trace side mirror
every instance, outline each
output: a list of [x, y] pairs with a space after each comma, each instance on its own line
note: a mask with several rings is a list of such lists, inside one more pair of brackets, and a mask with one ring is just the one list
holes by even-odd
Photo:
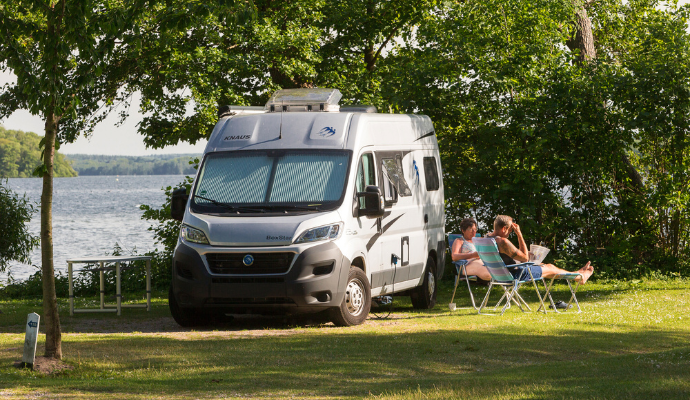
[[186, 204], [187, 204], [189, 196], [187, 194], [185, 188], [179, 188], [172, 191], [171, 210], [171, 215], [174, 220], [182, 221], [184, 216]]
[[382, 217], [385, 211], [384, 208], [385, 206], [383, 196], [382, 196], [378, 187], [370, 185], [366, 187], [365, 192], [357, 192], [358, 208], [358, 216], [366, 216], [376, 218]]

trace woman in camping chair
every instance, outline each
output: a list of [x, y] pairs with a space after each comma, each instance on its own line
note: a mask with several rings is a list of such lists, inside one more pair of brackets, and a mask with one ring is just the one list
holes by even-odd
[[472, 218], [466, 218], [461, 221], [460, 226], [462, 233], [462, 237], [455, 240], [452, 246], [451, 255], [453, 261], [463, 260], [467, 260], [466, 271], [467, 276], [473, 275], [484, 281], [491, 281], [491, 275], [481, 261], [473, 243], [473, 239], [477, 232], [477, 222]]

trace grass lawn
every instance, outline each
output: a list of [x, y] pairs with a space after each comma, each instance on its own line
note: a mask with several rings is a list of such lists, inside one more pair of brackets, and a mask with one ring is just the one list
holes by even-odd
[[[495, 399], [690, 398], [690, 282], [684, 280], [626, 283], [590, 283], [578, 293], [584, 313], [550, 314], [522, 313], [514, 306], [503, 316], [482, 316], [467, 310], [447, 311], [452, 288], [450, 281], [442, 281], [436, 308], [422, 312], [413, 311], [407, 298], [395, 298], [396, 307], [389, 319], [371, 318], [361, 326], [346, 328], [273, 318], [240, 318], [229, 324], [202, 330], [181, 329], [171, 320], [165, 299], [155, 299], [152, 312], [125, 308], [121, 317], [111, 314], [79, 314], [70, 318], [66, 300], [60, 299], [64, 360], [75, 368], [52, 377], [13, 367], [13, 361], [21, 359], [26, 315], [31, 312], [42, 313], [39, 300], [0, 301], [0, 398], [130, 399], [175, 398], [308, 398], [443, 399], [490, 398]], [[468, 297], [465, 289], [459, 292], [458, 307], [469, 305]], [[535, 294], [523, 288], [522, 293], [533, 306], [537, 302]], [[561, 285], [553, 297], [567, 300], [566, 289]], [[42, 352], [43, 335], [39, 336], [39, 356]]]

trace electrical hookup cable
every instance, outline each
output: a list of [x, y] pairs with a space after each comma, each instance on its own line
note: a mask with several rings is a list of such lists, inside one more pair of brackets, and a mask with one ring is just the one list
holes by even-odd
[[[371, 313], [377, 319], [385, 319], [389, 317], [392, 311], [393, 307], [393, 295], [382, 295], [372, 298], [372, 302], [377, 303], [377, 308], [387, 307], [387, 313], [385, 309], [381, 312], [378, 313], [372, 310]], [[394, 271], [393, 280], [392, 278], [393, 286], [393, 294], [395, 291], [394, 287], [395, 285], [395, 277], [397, 273], [397, 264], [400, 257], [392, 253], [391, 258], [391, 262], [393, 265]]]

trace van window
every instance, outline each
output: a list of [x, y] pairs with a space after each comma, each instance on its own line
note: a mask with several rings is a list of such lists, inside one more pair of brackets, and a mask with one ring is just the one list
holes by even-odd
[[[382, 160], [383, 172], [384, 175], [390, 183], [391, 187], [396, 189], [398, 195], [404, 197], [412, 195], [411, 191], [404, 178], [401, 159], [402, 158], [398, 155], [394, 158], [385, 158]], [[384, 187], [387, 187], [386, 182], [384, 182]], [[394, 196], [397, 198], [391, 201], [396, 201], [398, 196]]]
[[440, 185], [439, 177], [437, 169], [437, 163], [435, 157], [424, 157], [423, 160], [424, 171], [426, 183], [426, 187], [427, 191], [435, 191], [439, 189]]
[[[375, 180], [375, 174], [373, 154], [367, 153], [362, 155], [358, 166], [358, 170], [356, 178], [356, 192], [364, 192], [367, 186], [372, 185], [376, 185]], [[359, 207], [362, 208], [364, 207], [364, 199], [360, 197], [359, 202]]]
[[387, 205], [397, 202], [398, 197], [398, 193], [393, 182], [387, 171], [385, 167], [383, 169], [384, 172], [383, 175], [383, 191], [384, 199]]
[[[285, 206], [297, 204], [322, 208], [325, 204], [337, 202], [342, 199], [351, 152], [345, 151], [256, 151], [209, 154], [204, 161], [195, 189], [192, 205], [203, 208], [195, 212], [220, 212], [224, 209], [229, 210], [264, 212]], [[247, 206], [253, 207], [250, 211]]]
[[370, 185], [376, 185], [375, 181], [374, 162], [372, 153], [368, 153], [362, 155], [358, 168], [356, 184], [356, 188], [357, 192], [361, 192], [365, 191], [366, 187]]

